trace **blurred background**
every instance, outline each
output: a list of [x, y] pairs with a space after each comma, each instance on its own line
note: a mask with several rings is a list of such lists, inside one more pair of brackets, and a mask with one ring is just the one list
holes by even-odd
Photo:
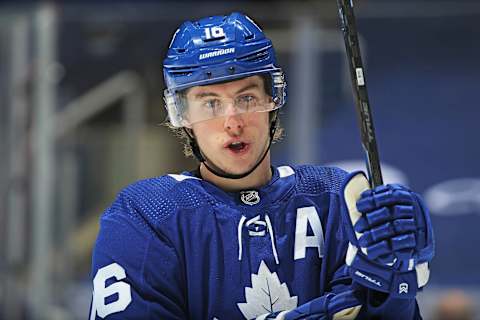
[[[349, 170], [364, 166], [342, 36], [339, 30], [335, 0], [295, 1], [112, 1], [58, 1], [52, 2], [0, 1], [0, 319], [83, 319], [88, 318], [92, 287], [90, 277], [91, 250], [96, 237], [99, 217], [121, 188], [138, 179], [194, 169], [195, 161], [183, 158], [181, 145], [164, 125], [162, 61], [171, 37], [182, 21], [240, 10], [255, 19], [274, 42], [279, 62], [287, 73], [289, 97], [281, 116], [286, 132], [285, 139], [273, 147], [275, 165], [294, 163], [334, 164]], [[480, 1], [365, 0], [356, 2], [356, 12], [370, 97], [386, 181], [402, 182], [423, 195], [431, 209], [437, 243], [437, 253], [431, 267], [431, 282], [418, 297], [425, 319], [479, 319], [480, 285], [480, 254], [478, 248], [480, 220], [480, 162], [478, 94], [480, 90]], [[448, 316], [458, 310], [462, 317]]]

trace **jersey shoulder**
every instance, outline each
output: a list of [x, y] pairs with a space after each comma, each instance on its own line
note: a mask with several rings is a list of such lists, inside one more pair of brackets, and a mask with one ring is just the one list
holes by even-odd
[[310, 194], [329, 193], [339, 193], [343, 182], [349, 173], [337, 167], [306, 165], [293, 166], [296, 177], [296, 188], [297, 192]]
[[141, 180], [134, 183], [128, 186], [121, 191], [114, 202], [105, 212], [102, 218], [111, 218], [116, 215], [127, 215], [131, 218], [144, 222], [155, 225], [161, 222], [176, 212], [181, 209], [194, 209], [203, 206], [212, 201], [207, 193], [201, 188], [197, 178], [191, 176], [170, 174], [158, 177]]

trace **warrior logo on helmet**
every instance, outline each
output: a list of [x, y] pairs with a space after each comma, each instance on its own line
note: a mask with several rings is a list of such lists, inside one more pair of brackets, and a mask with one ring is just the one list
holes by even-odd
[[215, 57], [228, 54], [233, 53], [235, 52], [235, 48], [228, 48], [226, 49], [222, 49], [206, 53], [200, 54], [199, 56], [199, 60], [202, 60], [208, 58]]

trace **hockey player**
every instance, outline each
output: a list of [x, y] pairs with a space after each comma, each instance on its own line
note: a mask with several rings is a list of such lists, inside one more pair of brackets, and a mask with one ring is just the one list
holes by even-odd
[[259, 27], [245, 15], [233, 13], [227, 16], [215, 16], [183, 24], [174, 35], [164, 62], [165, 100], [171, 126], [182, 131], [199, 163], [197, 171], [143, 180], [125, 188], [101, 218], [101, 225], [93, 256], [93, 296], [89, 319], [420, 319], [415, 293], [428, 282], [428, 263], [433, 255], [433, 236], [428, 214], [418, 195], [400, 185], [387, 185], [370, 190], [364, 174], [360, 172], [349, 174], [337, 168], [304, 165], [272, 167], [269, 149], [278, 129], [277, 111], [285, 104], [286, 82], [282, 71], [277, 65], [272, 44]]

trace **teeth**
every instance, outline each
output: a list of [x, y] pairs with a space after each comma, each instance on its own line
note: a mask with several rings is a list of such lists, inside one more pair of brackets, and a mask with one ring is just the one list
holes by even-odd
[[230, 145], [234, 146], [238, 146], [242, 145], [242, 142], [235, 142]]

